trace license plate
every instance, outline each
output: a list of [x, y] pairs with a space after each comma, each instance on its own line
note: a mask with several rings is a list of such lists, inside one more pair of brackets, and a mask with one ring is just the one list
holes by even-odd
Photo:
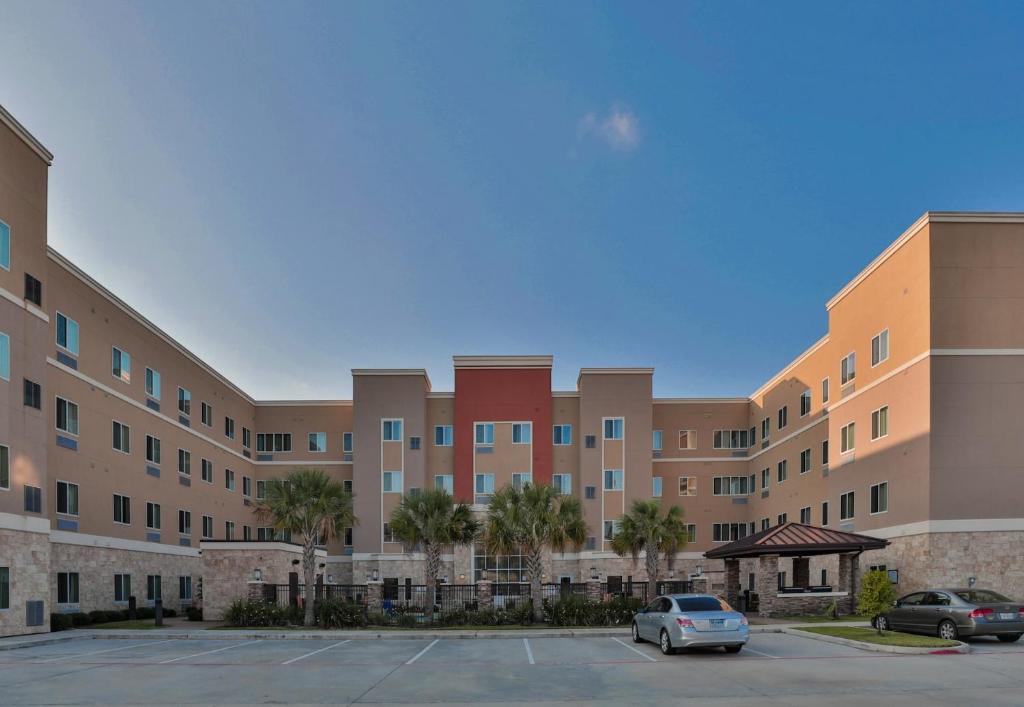
[[711, 618], [710, 623], [712, 627], [721, 627], [724, 623], [724, 619], [712, 619]]
[[1003, 612], [1004, 613], [999, 613], [1000, 620], [1012, 620], [1016, 618], [1016, 614]]

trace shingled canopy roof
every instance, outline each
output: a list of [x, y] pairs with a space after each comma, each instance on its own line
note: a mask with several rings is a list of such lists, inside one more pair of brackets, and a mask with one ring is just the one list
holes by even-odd
[[807, 556], [865, 551], [884, 548], [890, 542], [869, 536], [791, 522], [787, 522], [732, 542], [704, 553], [707, 559], [726, 559], [775, 555], [790, 557], [795, 556]]

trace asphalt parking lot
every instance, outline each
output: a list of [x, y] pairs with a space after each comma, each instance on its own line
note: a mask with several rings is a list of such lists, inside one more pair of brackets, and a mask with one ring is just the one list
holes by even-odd
[[153, 638], [96, 640], [81, 639], [0, 652], [0, 705], [72, 704], [386, 704], [487, 703], [684, 704], [690, 700], [706, 705], [809, 705], [910, 704], [962, 705], [966, 703], [1020, 705], [1024, 694], [1024, 645], [977, 640], [970, 655], [903, 656], [873, 653], [785, 634], [755, 634], [740, 655], [728, 655], [714, 648], [665, 657], [650, 643], [635, 645], [626, 637], [347, 640], [261, 639], [246, 640]]

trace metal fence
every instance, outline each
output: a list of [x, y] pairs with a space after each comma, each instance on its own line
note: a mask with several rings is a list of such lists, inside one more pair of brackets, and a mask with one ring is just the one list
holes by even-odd
[[[395, 584], [385, 584], [382, 593], [381, 608], [385, 614], [397, 611], [410, 612], [423, 612], [427, 608], [429, 597], [427, 585]], [[459, 610], [474, 610], [478, 608], [476, 585], [457, 585], [440, 583], [435, 586], [433, 608], [435, 613]]]
[[661, 581], [657, 583], [657, 592], [659, 595], [664, 594], [684, 594], [693, 592], [693, 582], [686, 580], [674, 580], [670, 581]]
[[530, 583], [494, 583], [492, 586], [492, 605], [496, 608], [512, 609], [524, 603], [530, 601]]
[[542, 585], [542, 598], [548, 600], [557, 600], [573, 596], [586, 597], [586, 583], [546, 583]]

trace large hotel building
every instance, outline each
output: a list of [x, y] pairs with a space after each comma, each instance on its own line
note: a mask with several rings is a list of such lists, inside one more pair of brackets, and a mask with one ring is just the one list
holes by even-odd
[[[0, 635], [48, 630], [49, 612], [117, 608], [131, 595], [176, 607], [193, 599], [201, 574], [201, 545], [205, 540], [278, 541], [252, 514], [265, 480], [302, 467], [317, 467], [352, 487], [359, 524], [327, 546], [325, 581], [363, 583], [373, 572], [398, 583], [423, 582], [423, 559], [392, 540], [386, 520], [405, 492], [439, 485], [482, 511], [495, 488], [529, 481], [552, 484], [581, 500], [590, 532], [582, 549], [550, 558], [549, 579], [643, 575], [643, 564], [614, 556], [607, 540], [632, 500], [657, 498], [664, 507], [680, 505], [690, 526], [690, 541], [679, 557], [677, 576], [703, 574], [720, 590], [723, 562], [703, 559], [703, 552], [788, 519], [890, 539], [890, 546], [861, 557], [861, 566], [884, 565], [902, 589], [975, 582], [1021, 597], [1024, 589], [1024, 214], [925, 213], [827, 303], [828, 330], [758, 390], [732, 398], [657, 398], [652, 395], [652, 368], [584, 368], [574, 390], [552, 390], [550, 356], [455, 356], [455, 391], [434, 391], [425, 369], [354, 369], [352, 400], [257, 401], [47, 244], [47, 177], [52, 155], [1, 107], [0, 111]], [[485, 566], [496, 580], [517, 581], [520, 557], [493, 558], [474, 546], [446, 556], [445, 574], [455, 583], [471, 582]], [[826, 584], [835, 567], [815, 558], [812, 573]], [[741, 569], [742, 584], [754, 587], [753, 564]]]

